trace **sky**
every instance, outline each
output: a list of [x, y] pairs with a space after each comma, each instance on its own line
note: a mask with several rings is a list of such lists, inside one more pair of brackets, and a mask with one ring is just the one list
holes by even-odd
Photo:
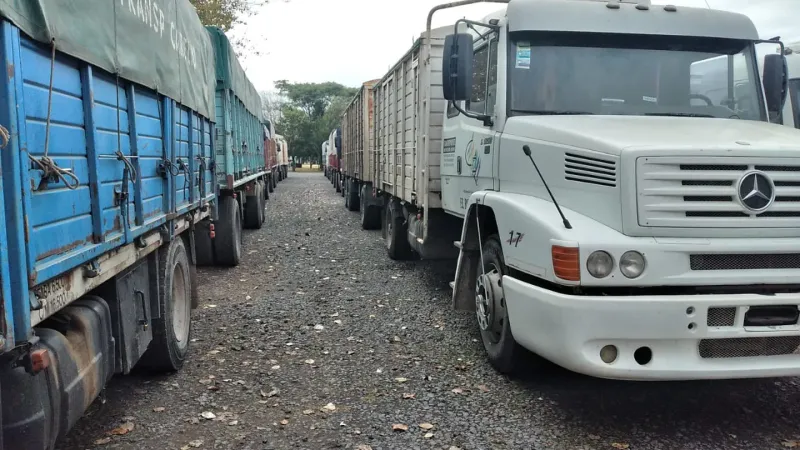
[[[382, 77], [405, 53], [424, 30], [428, 13], [431, 8], [449, 0], [270, 0], [269, 4], [260, 7], [256, 14], [232, 32], [237, 36], [246, 36], [261, 54], [245, 54], [242, 63], [249, 77], [259, 91], [273, 90], [274, 81], [284, 79], [294, 82], [320, 82], [333, 81], [355, 88], [365, 81]], [[800, 0], [653, 0], [654, 4], [671, 4], [682, 6], [709, 7], [747, 14], [753, 21], [763, 38], [780, 36], [785, 43], [800, 41]], [[433, 28], [451, 24], [461, 17], [479, 19], [503, 6], [495, 4], [479, 4], [438, 12], [434, 17]]]

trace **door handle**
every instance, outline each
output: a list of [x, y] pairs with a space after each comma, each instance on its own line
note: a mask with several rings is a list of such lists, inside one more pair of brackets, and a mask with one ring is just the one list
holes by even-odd
[[457, 173], [460, 175], [462, 171], [462, 160], [461, 156], [458, 156], [457, 159], [457, 165], [456, 163]]

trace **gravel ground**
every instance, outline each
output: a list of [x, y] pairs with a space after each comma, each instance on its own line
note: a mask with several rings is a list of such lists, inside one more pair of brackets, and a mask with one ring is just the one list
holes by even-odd
[[190, 357], [182, 372], [166, 377], [135, 375], [114, 378], [103, 402], [97, 401], [60, 445], [61, 449], [113, 448], [126, 449], [456, 449], [761, 449], [800, 447], [797, 379], [687, 383], [628, 383], [591, 379], [554, 368], [513, 381], [499, 375], [487, 365], [471, 314], [451, 311], [448, 284], [454, 271], [453, 263], [396, 263], [387, 258], [379, 233], [361, 231], [357, 215], [343, 209], [343, 200], [320, 173], [292, 173], [269, 200], [267, 228], [246, 234], [244, 263], [234, 269], [201, 269], [201, 307], [193, 313], [193, 342]]

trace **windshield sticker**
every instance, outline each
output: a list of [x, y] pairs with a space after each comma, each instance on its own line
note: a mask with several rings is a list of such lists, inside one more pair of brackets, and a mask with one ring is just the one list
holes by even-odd
[[526, 42], [519, 42], [517, 45], [516, 57], [516, 61], [515, 68], [520, 69], [530, 69], [531, 57], [531, 52], [530, 43]]
[[645, 101], [653, 103], [658, 103], [658, 101], [656, 97], [644, 96], [642, 98], [644, 102]]

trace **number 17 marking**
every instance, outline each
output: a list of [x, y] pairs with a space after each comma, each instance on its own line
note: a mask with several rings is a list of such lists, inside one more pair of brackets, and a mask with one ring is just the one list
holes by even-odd
[[505, 241], [510, 245], [517, 247], [520, 242], [522, 241], [524, 234], [525, 233], [516, 232], [512, 230], [512, 231], [509, 232], [509, 239]]

